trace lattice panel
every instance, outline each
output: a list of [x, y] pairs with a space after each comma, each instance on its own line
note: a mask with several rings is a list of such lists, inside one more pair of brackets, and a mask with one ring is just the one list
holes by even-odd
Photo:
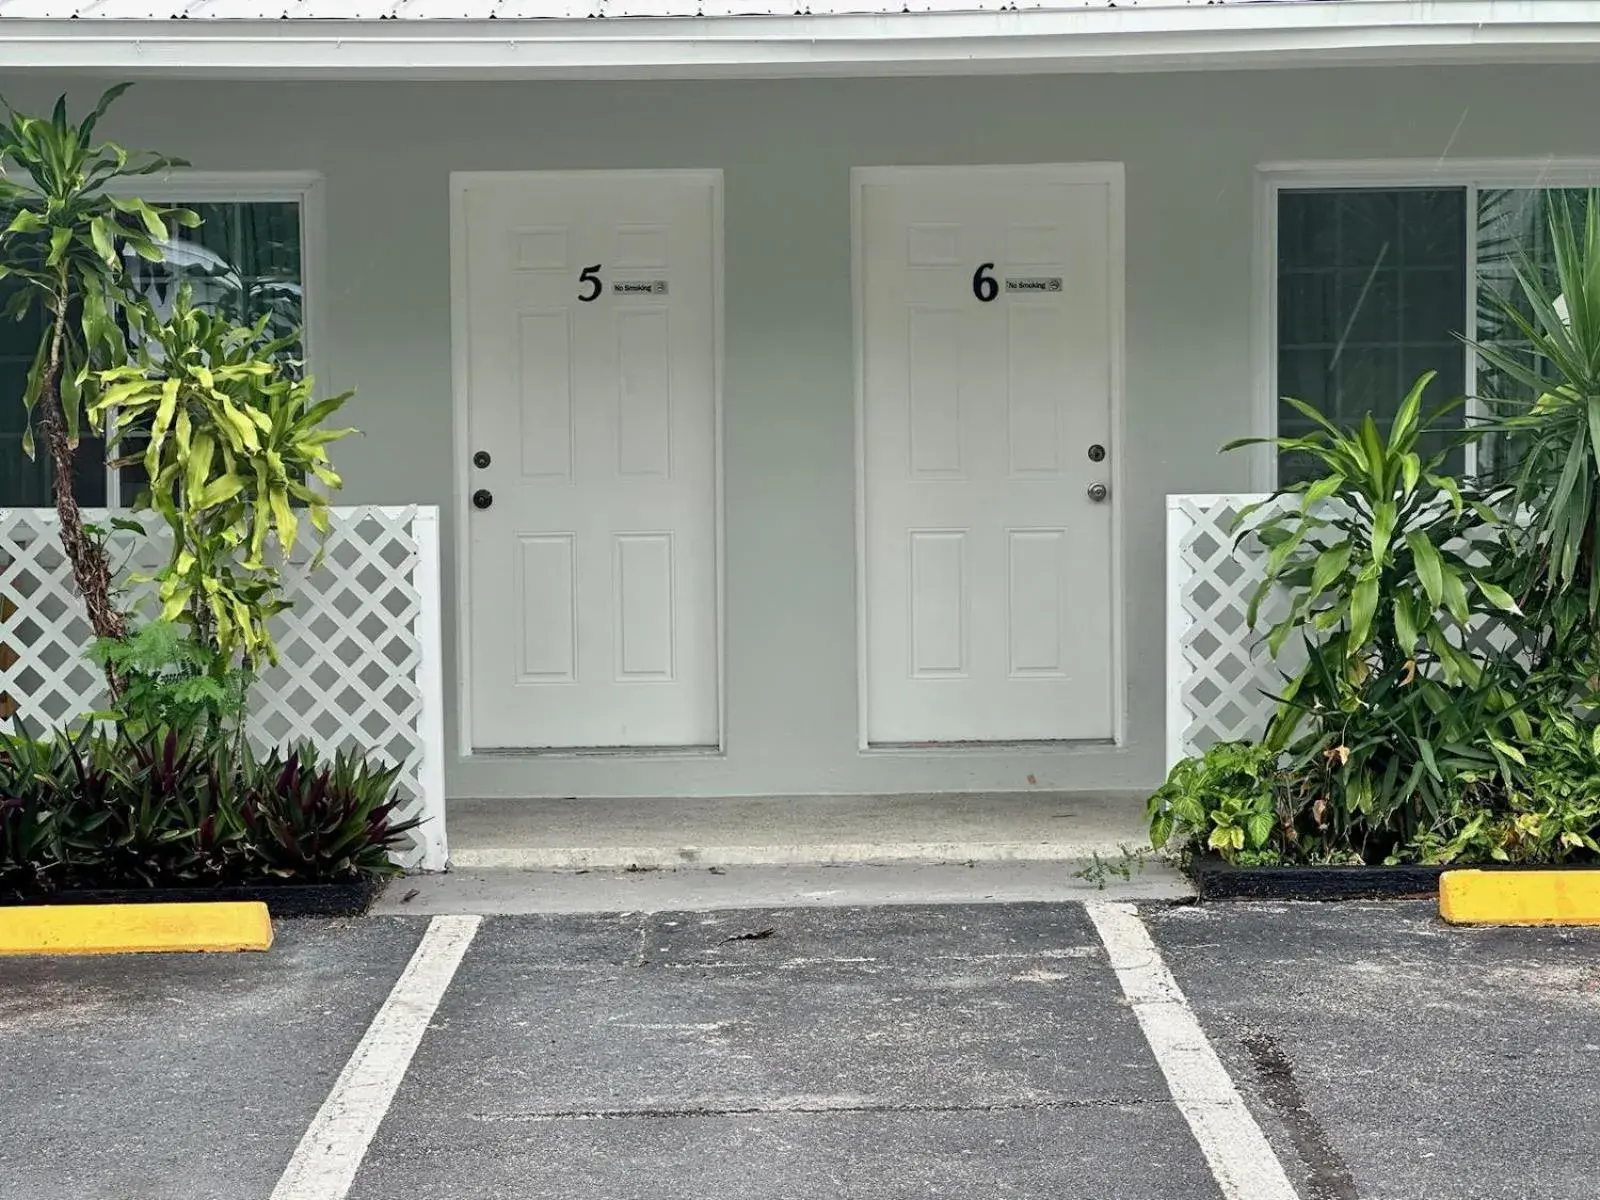
[[[1260, 737], [1273, 713], [1285, 670], [1299, 664], [1273, 662], [1259, 633], [1252, 632], [1246, 622], [1249, 599], [1260, 578], [1266, 552], [1252, 536], [1238, 541], [1235, 526], [1241, 509], [1264, 498], [1258, 495], [1168, 496], [1169, 536], [1168, 752], [1171, 762], [1220, 741]], [[1282, 596], [1272, 596], [1264, 603], [1257, 629], [1265, 630], [1285, 610]]]
[[[254, 690], [247, 730], [261, 746], [308, 738], [325, 751], [353, 747], [402, 767], [398, 782], [404, 815], [429, 817], [401, 858], [408, 865], [443, 866], [443, 797], [435, 781], [440, 775], [435, 694], [437, 643], [437, 537], [419, 538], [419, 532], [436, 532], [436, 513], [411, 506], [334, 508], [321, 563], [313, 568], [309, 549], [299, 550], [283, 572], [292, 608], [275, 619], [273, 630], [281, 661], [263, 673]], [[37, 729], [59, 725], [105, 705], [105, 680], [83, 657], [90, 635], [57, 534], [53, 510], [0, 510], [0, 646], [0, 690], [22, 719]], [[115, 530], [107, 543], [120, 579], [159, 565], [171, 544], [165, 526], [147, 513], [145, 536]], [[147, 606], [149, 586], [128, 586], [123, 607]]]

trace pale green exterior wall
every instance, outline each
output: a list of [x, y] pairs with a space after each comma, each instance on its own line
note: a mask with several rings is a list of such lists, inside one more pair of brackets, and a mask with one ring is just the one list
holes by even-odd
[[[843, 793], [1148, 787], [1162, 774], [1165, 493], [1243, 490], [1251, 485], [1246, 460], [1214, 451], [1253, 422], [1254, 165], [1283, 159], [1600, 156], [1600, 123], [1593, 118], [1600, 68], [1317, 70], [1220, 74], [710, 83], [251, 84], [148, 82], [129, 92], [103, 130], [128, 144], [182, 154], [203, 170], [316, 170], [326, 178], [326, 237], [315, 368], [331, 387], [360, 389], [351, 414], [368, 436], [338, 449], [349, 502], [441, 504], [448, 538], [454, 519], [450, 330], [449, 174], [451, 170], [714, 167], [725, 171], [726, 755], [719, 757], [455, 759], [453, 702], [447, 720], [451, 796]], [[867, 754], [857, 751], [853, 373], [849, 170], [855, 165], [1116, 161], [1126, 163], [1127, 339], [1123, 489], [1127, 709], [1125, 745], [1079, 749]], [[454, 695], [454, 547], [446, 540], [446, 676]], [[11, 78], [0, 87], [15, 104], [41, 105], [63, 85]], [[99, 82], [71, 80], [76, 103], [90, 102]]]

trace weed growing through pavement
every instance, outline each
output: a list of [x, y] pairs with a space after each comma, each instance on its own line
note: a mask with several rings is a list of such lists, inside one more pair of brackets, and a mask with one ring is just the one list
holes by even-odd
[[1074, 877], [1094, 884], [1097, 889], [1104, 890], [1108, 879], [1113, 876], [1128, 883], [1136, 871], [1141, 874], [1152, 851], [1141, 847], [1132, 849], [1119, 843], [1120, 858], [1104, 857], [1096, 851], [1091, 851], [1091, 862], [1073, 873]]

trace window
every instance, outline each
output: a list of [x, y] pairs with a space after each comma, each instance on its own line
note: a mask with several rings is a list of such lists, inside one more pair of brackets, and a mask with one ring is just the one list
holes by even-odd
[[[1300, 398], [1340, 425], [1354, 424], [1369, 410], [1382, 422], [1392, 417], [1411, 384], [1427, 370], [1438, 373], [1426, 396], [1429, 405], [1460, 396], [1515, 396], [1508, 382], [1482, 371], [1465, 338], [1516, 347], [1493, 297], [1519, 295], [1511, 265], [1525, 255], [1548, 271], [1547, 204], [1559, 193], [1581, 205], [1586, 190], [1499, 186], [1453, 181], [1448, 185], [1306, 186], [1286, 181], [1276, 189], [1276, 290], [1275, 395]], [[1445, 466], [1453, 472], [1494, 474], [1515, 461], [1516, 448], [1490, 439], [1478, 446], [1451, 448]], [[1308, 432], [1313, 423], [1280, 399], [1277, 406], [1278, 432], [1290, 436]], [[1284, 485], [1309, 476], [1316, 465], [1292, 455], [1279, 455], [1276, 475]], [[1435, 453], [1452, 445], [1449, 430], [1433, 435], [1424, 448]], [[1474, 402], [1448, 423], [1458, 430], [1483, 409]]]
[[[198, 229], [175, 229], [163, 264], [151, 264], [130, 257], [129, 275], [161, 312], [169, 306], [180, 282], [190, 282], [196, 302], [244, 323], [269, 314], [269, 331], [284, 336], [304, 326], [304, 195], [267, 199], [185, 199], [180, 195], [159, 202], [190, 208], [202, 218]], [[41, 445], [32, 462], [21, 452], [25, 415], [20, 399], [40, 332], [37, 318], [20, 323], [0, 322], [0, 506], [43, 507], [54, 502], [49, 458]], [[143, 478], [136, 467], [115, 474], [106, 468], [103, 442], [85, 430], [75, 461], [74, 495], [85, 506], [117, 505], [131, 501]], [[294, 348], [293, 358], [303, 358], [303, 347]]]

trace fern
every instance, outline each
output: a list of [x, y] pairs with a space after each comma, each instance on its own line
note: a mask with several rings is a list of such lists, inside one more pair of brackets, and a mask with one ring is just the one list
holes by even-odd
[[89, 648], [88, 657], [98, 665], [109, 668], [124, 684], [116, 709], [91, 715], [116, 721], [137, 734], [171, 728], [202, 739], [225, 736], [235, 728], [245, 706], [245, 698], [251, 678], [247, 670], [230, 665], [217, 650], [194, 639], [185, 628], [174, 622], [156, 621], [139, 626], [122, 639], [98, 638]]

